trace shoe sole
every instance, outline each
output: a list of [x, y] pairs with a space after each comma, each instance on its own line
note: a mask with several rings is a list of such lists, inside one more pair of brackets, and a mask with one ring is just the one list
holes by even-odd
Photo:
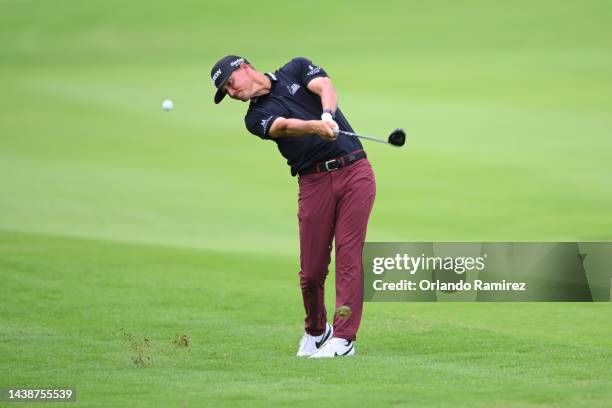
[[330, 358], [343, 357], [347, 357], [354, 356], [356, 353], [354, 346], [354, 344], [351, 344], [351, 347], [345, 352], [341, 354], [336, 353], [335, 351], [334, 355], [326, 356], [316, 356], [316, 353], [310, 356], [310, 358], [315, 358], [313, 359], [322, 358]]

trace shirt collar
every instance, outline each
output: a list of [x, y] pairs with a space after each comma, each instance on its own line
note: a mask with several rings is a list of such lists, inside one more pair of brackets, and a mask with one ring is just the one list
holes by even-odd
[[278, 80], [275, 74], [273, 73], [263, 73], [270, 79], [271, 83], [271, 86], [270, 93], [257, 97], [250, 99], [255, 103], [257, 103], [260, 98], [268, 96], [272, 91], [272, 90], [274, 87], [276, 82], [278, 82]]
[[275, 74], [273, 73], [265, 73], [266, 76], [273, 82], [277, 82], [278, 80]]

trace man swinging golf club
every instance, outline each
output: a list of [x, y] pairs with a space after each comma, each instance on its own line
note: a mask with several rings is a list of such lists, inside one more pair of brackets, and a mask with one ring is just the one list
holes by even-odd
[[[272, 74], [259, 72], [244, 58], [230, 54], [218, 61], [211, 70], [211, 78], [217, 90], [214, 99], [217, 104], [228, 94], [232, 99], [251, 102], [244, 120], [248, 130], [263, 139], [274, 141], [290, 167], [292, 176], [298, 175], [299, 192], [298, 209], [300, 244], [300, 283], [305, 311], [305, 332], [299, 344], [298, 356], [316, 358], [354, 355], [356, 335], [361, 321], [363, 298], [363, 275], [361, 267], [362, 250], [376, 189], [373, 171], [360, 142], [356, 137], [346, 136], [341, 132], [353, 132], [350, 124], [337, 106], [337, 95], [331, 81], [324, 70], [306, 58], [294, 58]], [[332, 325], [328, 324], [324, 298], [324, 287], [334, 238], [336, 258], [336, 307]]]

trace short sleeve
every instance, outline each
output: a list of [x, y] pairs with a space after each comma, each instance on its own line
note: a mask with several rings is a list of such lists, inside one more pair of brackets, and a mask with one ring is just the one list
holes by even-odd
[[289, 115], [285, 108], [277, 104], [268, 104], [264, 107], [259, 106], [255, 107], [250, 107], [245, 117], [245, 124], [249, 132], [263, 139], [271, 139], [269, 132], [272, 125], [275, 120], [280, 117], [285, 117]]
[[326, 71], [321, 67], [316, 65], [310, 60], [306, 58], [302, 57], [298, 57], [293, 59], [290, 63], [292, 66], [292, 71], [297, 75], [304, 86], [307, 86], [310, 81], [315, 78], [320, 77], [328, 77]]

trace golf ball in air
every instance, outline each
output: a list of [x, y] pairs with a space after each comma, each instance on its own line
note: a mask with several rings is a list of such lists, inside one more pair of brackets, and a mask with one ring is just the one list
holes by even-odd
[[166, 111], [168, 111], [172, 110], [174, 105], [172, 101], [170, 100], [164, 100], [162, 104], [162, 108]]

